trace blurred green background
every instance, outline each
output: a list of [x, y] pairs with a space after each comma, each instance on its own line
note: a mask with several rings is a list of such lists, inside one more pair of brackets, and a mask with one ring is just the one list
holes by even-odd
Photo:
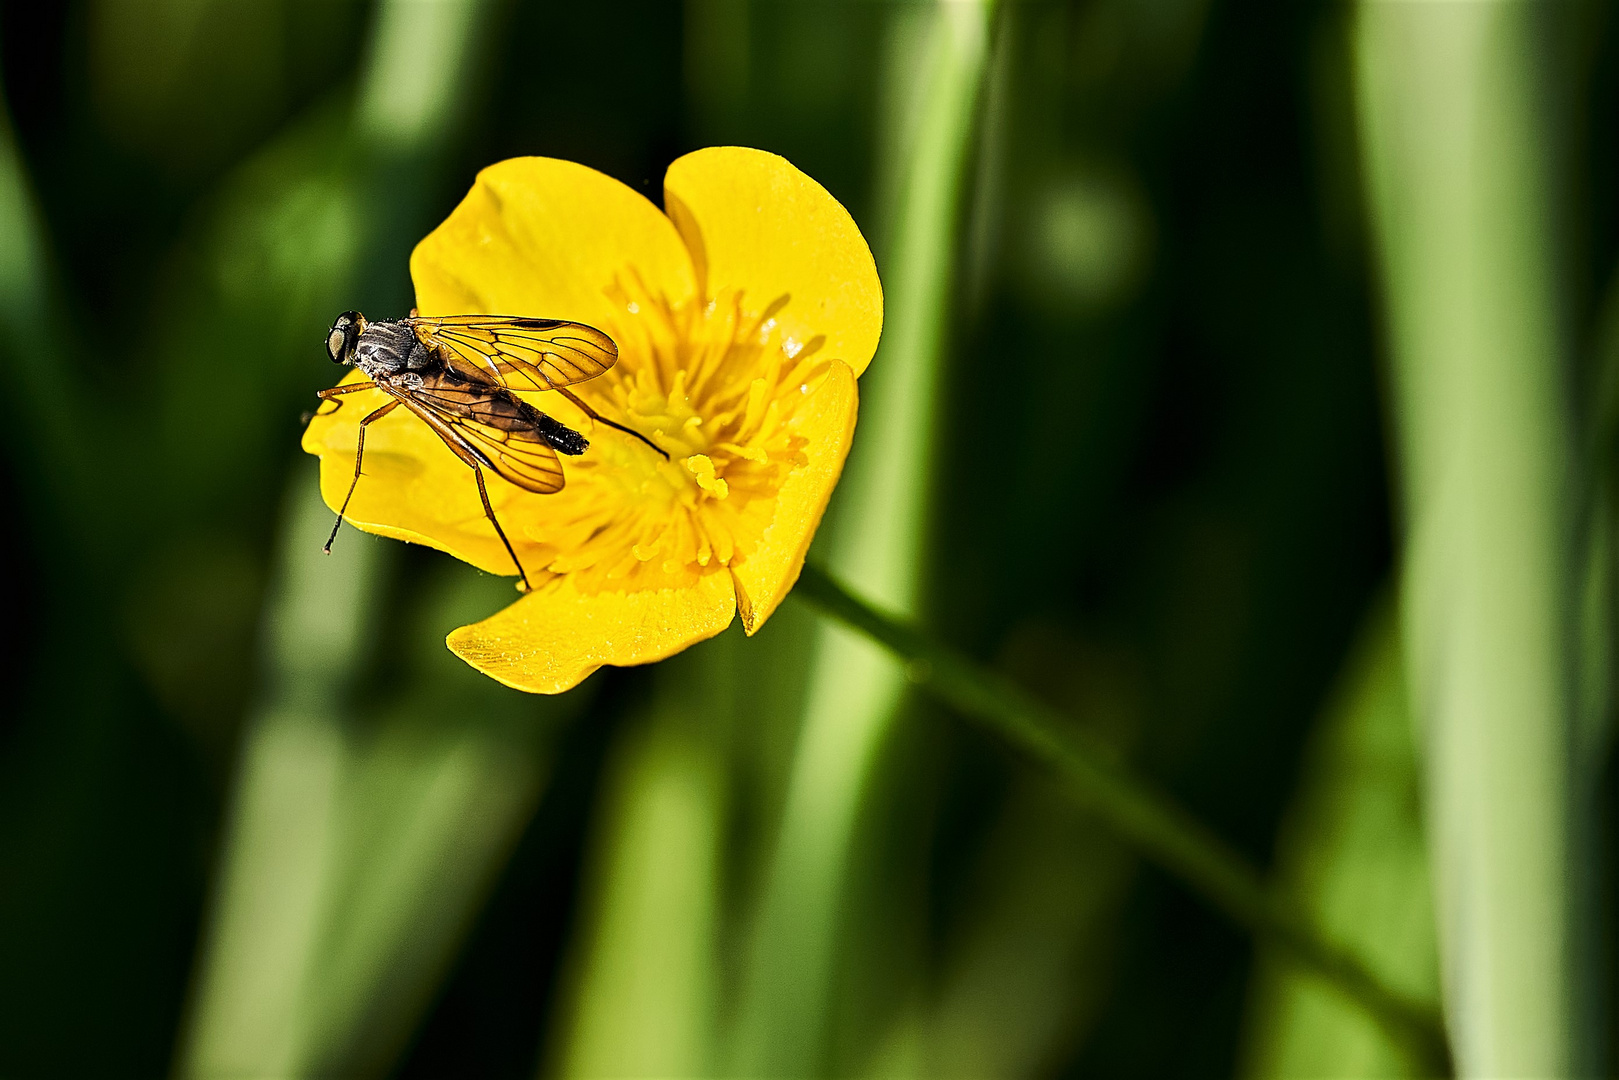
[[0, 592], [14, 638], [0, 660], [0, 1075], [237, 1077], [824, 1076], [1391, 1076], [1414, 1067], [1354, 1005], [1136, 855], [1038, 769], [916, 692], [893, 663], [791, 602], [751, 641], [738, 628], [652, 669], [605, 669], [560, 699], [529, 698], [479, 677], [443, 649], [443, 634], [510, 601], [510, 585], [429, 552], [343, 530], [332, 558], [299, 419], [333, 375], [320, 344], [335, 312], [401, 313], [411, 305], [407, 254], [491, 161], [530, 153], [579, 160], [659, 199], [663, 169], [684, 151], [732, 142], [782, 153], [847, 205], [873, 246], [888, 296], [886, 341], [864, 383], [857, 447], [814, 556], [862, 590], [1046, 700], [1240, 850], [1328, 934], [1415, 1002], [1444, 1006], [1459, 1070], [1468, 1075], [1599, 1075], [1611, 1072], [1610, 516], [1619, 321], [1610, 275], [1619, 256], [1619, 31], [1605, 5], [1233, 3], [1222, 0], [703, 0], [558, 4], [512, 0], [6, 0], [0, 7], [0, 358], [6, 375]]

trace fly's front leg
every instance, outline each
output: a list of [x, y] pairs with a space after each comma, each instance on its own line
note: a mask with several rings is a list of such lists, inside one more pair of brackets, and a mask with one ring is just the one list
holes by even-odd
[[[397, 400], [392, 400], [363, 418], [358, 426], [358, 440], [353, 477], [349, 488], [338, 514], [332, 530], [323, 548], [325, 553], [329, 554], [361, 474], [365, 438], [367, 426], [391, 413], [401, 403]], [[321, 396], [332, 395], [353, 390], [371, 388], [374, 384], [361, 385], [355, 383], [350, 387], [340, 387], [330, 391], [323, 392]]]
[[[317, 392], [316, 396], [325, 402], [344, 395], [377, 388], [377, 383], [370, 381], [365, 382], [342, 385]], [[338, 402], [332, 411], [319, 415], [330, 415], [336, 412], [343, 402]]]

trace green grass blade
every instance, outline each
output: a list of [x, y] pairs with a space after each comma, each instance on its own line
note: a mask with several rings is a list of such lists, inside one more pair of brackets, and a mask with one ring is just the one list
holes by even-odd
[[332, 826], [348, 757], [341, 722], [342, 696], [365, 648], [366, 620], [384, 542], [356, 535], [326, 558], [320, 550], [330, 519], [306, 468], [294, 486], [283, 542], [281, 580], [268, 611], [272, 689], [246, 734], [226, 837], [228, 844], [216, 885], [215, 912], [198, 960], [195, 1003], [178, 1070], [180, 1076], [200, 1078], [235, 1075], [299, 1076], [300, 1041], [295, 1031], [303, 1018], [306, 986], [314, 976], [335, 835]]
[[597, 813], [581, 924], [568, 964], [567, 1003], [553, 1020], [553, 1036], [541, 1074], [568, 1077], [638, 1076], [695, 1077], [715, 1075], [720, 966], [721, 862], [727, 808], [723, 735], [741, 636], [733, 631], [662, 664], [656, 675], [658, 687], [647, 715], [635, 719], [616, 747]]
[[543, 745], [554, 720], [583, 702], [579, 696], [542, 704], [491, 684], [441, 650], [442, 630], [470, 614], [445, 607], [486, 609], [504, 586], [464, 571], [417, 583], [441, 601], [428, 606], [434, 630], [413, 635], [424, 643], [404, 698], [409, 703], [362, 724], [348, 716], [347, 685], [367, 652], [379, 559], [391, 545], [363, 534], [345, 535], [328, 559], [320, 550], [331, 517], [311, 480], [312, 466], [300, 472], [286, 545], [284, 583], [272, 606], [271, 696], [248, 730], [214, 917], [205, 951], [182, 1075], [366, 1076], [382, 1074], [402, 1048], [542, 791], [548, 768]]
[[1355, 955], [1322, 934], [1288, 899], [1274, 896], [1253, 867], [1218, 836], [1152, 786], [1118, 763], [1110, 749], [1078, 734], [1084, 728], [1036, 700], [1013, 682], [978, 665], [854, 594], [816, 565], [806, 565], [794, 595], [890, 651], [904, 665], [909, 679], [1056, 776], [1066, 794], [1092, 813], [1149, 859], [1176, 876], [1212, 904], [1330, 982], [1380, 1023], [1426, 1073], [1439, 1074], [1449, 1067], [1438, 1017], [1427, 1007], [1390, 988]]
[[1075, 806], [1044, 776], [1019, 777], [976, 869], [963, 924], [944, 950], [924, 1014], [925, 1056], [916, 1075], [1003, 1078], [1047, 1076], [1093, 1026], [1105, 1001], [1118, 919], [1136, 863], [1128, 849]]
[[[988, 47], [991, 3], [962, 0], [896, 13], [889, 135], [882, 152], [893, 175], [889, 200], [890, 235], [880, 249], [886, 296], [886, 323], [881, 348], [862, 384], [862, 414], [857, 443], [840, 490], [830, 542], [832, 563], [873, 595], [904, 611], [914, 610], [922, 578], [936, 401], [947, 331], [964, 177]], [[822, 1069], [835, 941], [846, 868], [857, 813], [873, 762], [903, 691], [903, 679], [892, 661], [857, 638], [829, 628], [820, 639], [779, 833], [759, 913], [737, 1028], [734, 1064], [742, 1074], [813, 1075]]]
[[16, 400], [7, 440], [16, 461], [29, 463], [19, 474], [30, 479], [23, 492], [38, 509], [61, 517], [67, 534], [58, 539], [79, 559], [94, 558], [97, 571], [106, 560], [104, 516], [99, 503], [94, 454], [83, 430], [99, 418], [85, 413], [92, 407], [74, 364], [67, 333], [62, 333], [47, 256], [48, 244], [43, 218], [13, 132], [5, 98], [0, 94], [0, 366]]
[[1358, 103], [1389, 326], [1405, 508], [1404, 589], [1407, 655], [1418, 719], [1425, 729], [1425, 774], [1447, 1012], [1459, 1071], [1466, 1076], [1571, 1075], [1585, 1067], [1575, 1020], [1571, 823], [1573, 698], [1569, 645], [1574, 640], [1571, 451], [1575, 444], [1563, 384], [1568, 357], [1556, 246], [1558, 115], [1550, 88], [1557, 5], [1363, 3], [1356, 30]]
[[[1438, 964], [1426, 845], [1421, 816], [1420, 778], [1396, 617], [1392, 605], [1380, 604], [1371, 615], [1308, 750], [1301, 789], [1284, 825], [1279, 854], [1277, 886], [1298, 899], [1304, 912], [1326, 933], [1361, 955], [1397, 992], [1438, 1010]], [[1326, 982], [1267, 949], [1250, 1000], [1246, 1075], [1253, 1078], [1354, 1077], [1416, 1076], [1400, 1046]]]
[[[330, 560], [319, 551], [331, 518], [316, 492], [311, 469], [302, 469], [284, 543], [285, 588], [273, 607], [265, 702], [248, 729], [211, 923], [197, 970], [192, 1014], [178, 1064], [181, 1075], [373, 1075], [384, 1071], [404, 1044], [538, 797], [545, 777], [543, 708], [483, 681], [443, 653], [437, 626], [430, 653], [407, 665], [406, 705], [358, 724], [343, 697], [362, 659], [360, 623], [373, 606], [374, 574], [365, 561], [386, 545], [346, 530]], [[400, 247], [416, 187], [387, 171], [430, 162], [463, 103], [485, 1], [422, 4], [398, 0], [379, 7], [350, 133], [367, 160], [319, 174], [367, 209], [369, 235], [326, 270], [351, 288], [372, 272], [362, 259]], [[481, 584], [471, 575], [440, 597], [460, 606]], [[397, 194], [393, 200], [368, 200], [364, 193], [379, 183]], [[583, 702], [577, 695], [548, 709], [555, 718]], [[319, 630], [334, 621], [348, 628], [336, 638]], [[475, 600], [484, 612], [507, 594]], [[335, 282], [324, 279], [312, 285], [323, 295]]]
[[546, 743], [558, 719], [583, 699], [533, 704], [491, 687], [473, 684], [480, 677], [469, 671], [447, 684], [460, 692], [452, 699], [418, 684], [412, 689], [432, 703], [385, 717], [376, 730], [349, 742], [339, 792], [327, 824], [331, 834], [321, 923], [295, 1029], [302, 1041], [298, 1056], [309, 1075], [382, 1075], [402, 1050], [537, 805], [550, 771]]

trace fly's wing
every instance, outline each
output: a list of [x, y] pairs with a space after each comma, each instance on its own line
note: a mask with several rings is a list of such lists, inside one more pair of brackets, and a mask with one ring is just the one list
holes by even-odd
[[508, 395], [474, 383], [457, 386], [428, 382], [416, 390], [390, 389], [412, 412], [425, 421], [454, 452], [469, 464], [478, 463], [493, 469], [500, 476], [523, 489], [543, 495], [561, 491], [566, 481], [557, 453], [545, 440], [520, 404]]
[[542, 391], [587, 381], [609, 370], [618, 358], [617, 346], [605, 333], [583, 324], [539, 318], [477, 315], [430, 318], [415, 316], [405, 320], [425, 347], [436, 351], [447, 363], [467, 374], [496, 381], [512, 389]]

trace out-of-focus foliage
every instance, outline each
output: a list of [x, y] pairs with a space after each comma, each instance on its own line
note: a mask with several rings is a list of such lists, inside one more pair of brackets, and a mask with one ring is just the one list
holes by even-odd
[[1561, 134], [1568, 120], [1566, 76], [1547, 63], [1568, 55], [1561, 36], [1578, 29], [1573, 10], [1500, 7], [1399, 10], [1372, 4], [1359, 18], [1353, 41], [1369, 206], [1387, 298], [1392, 409], [1398, 440], [1407, 535], [1403, 579], [1410, 679], [1424, 729], [1427, 811], [1433, 839], [1435, 904], [1447, 979], [1453, 1051], [1461, 1075], [1573, 1075], [1599, 1073], [1587, 1003], [1597, 991], [1583, 957], [1597, 939], [1582, 923], [1590, 884], [1582, 851], [1590, 793], [1580, 781], [1576, 684], [1609, 642], [1581, 649], [1577, 599], [1588, 587], [1576, 570], [1581, 527], [1607, 532], [1603, 505], [1582, 507], [1582, 473], [1605, 474], [1606, 461], [1582, 459], [1569, 379], [1574, 314], [1564, 280]]
[[[1437, 1004], [1439, 987], [1430, 875], [1424, 837], [1416, 729], [1408, 705], [1408, 689], [1393, 608], [1374, 606], [1306, 753], [1298, 798], [1285, 819], [1279, 845], [1278, 884], [1302, 898], [1323, 927], [1370, 958], [1393, 988], [1415, 1000]], [[1256, 981], [1251, 1013], [1248, 1075], [1256, 1077], [1347, 1077], [1410, 1075], [1408, 1063], [1368, 1019], [1327, 984], [1299, 972], [1284, 955], [1270, 955]]]
[[[742, 144], [781, 153], [828, 188], [871, 237], [898, 331], [873, 363], [847, 474], [816, 555], [856, 578], [860, 559], [890, 560], [860, 584], [1051, 703], [1227, 838], [1399, 988], [1434, 996], [1433, 923], [1422, 909], [1426, 743], [1409, 735], [1389, 597], [1406, 490], [1383, 375], [1383, 278], [1366, 216], [1351, 13], [1330, 2], [1256, 5], [1216, 0], [1003, 0], [991, 8], [907, 0], [631, 0], [567, 5], [475, 0], [8, 0], [0, 6], [0, 363], [9, 391], [0, 480], [7, 513], [0, 592], [17, 643], [0, 658], [0, 1075], [783, 1075], [1050, 1076], [1373, 1075], [1400, 1067], [1356, 1012], [1135, 856], [1007, 750], [915, 694], [880, 656], [856, 702], [823, 625], [792, 601], [752, 640], [734, 630], [654, 669], [604, 670], [550, 705], [481, 680], [442, 649], [443, 633], [510, 600], [506, 582], [344, 529], [328, 561], [298, 419], [334, 376], [320, 343], [336, 311], [399, 314], [410, 306], [407, 254], [492, 160], [538, 153], [587, 163], [656, 199], [667, 163], [701, 145]], [[1543, 146], [1559, 168], [1544, 192], [1568, 362], [1548, 377], [1573, 389], [1615, 386], [1596, 316], [1619, 246], [1611, 117], [1619, 100], [1619, 39], [1600, 5], [1569, 5], [1569, 19], [1517, 28], [1553, 84]], [[1608, 714], [1605, 494], [1612, 421], [1572, 426], [1568, 575], [1580, 580], [1579, 706], [1594, 733]], [[1608, 742], [1582, 741], [1569, 918], [1596, 942], [1606, 820]], [[1598, 1014], [1608, 954], [1589, 946], [1572, 990]], [[939, 50], [949, 18], [969, 46]]]

